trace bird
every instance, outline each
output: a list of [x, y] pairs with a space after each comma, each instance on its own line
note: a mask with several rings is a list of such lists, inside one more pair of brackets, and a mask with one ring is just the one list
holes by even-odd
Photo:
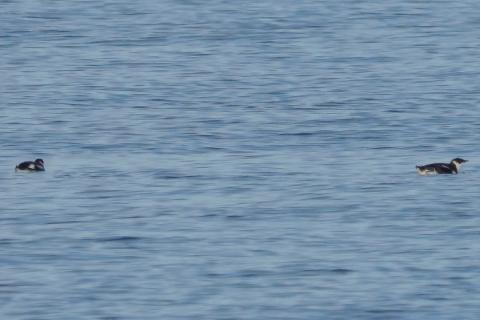
[[416, 169], [419, 174], [425, 176], [425, 175], [446, 174], [458, 174], [460, 168], [467, 160], [460, 158], [455, 158], [449, 163], [434, 163], [421, 166], [416, 166]]
[[22, 162], [15, 167], [15, 171], [45, 171], [44, 162], [42, 159], [37, 159], [34, 161], [28, 161]]

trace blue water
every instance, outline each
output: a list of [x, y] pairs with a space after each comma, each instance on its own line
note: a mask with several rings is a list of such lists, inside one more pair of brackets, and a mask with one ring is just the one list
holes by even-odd
[[[165, 0], [65, 1], [0, 1], [0, 319], [112, 319], [477, 319], [480, 312], [480, 219], [479, 215], [480, 59], [478, 1], [368, 1], [306, 0], [224, 1]], [[458, 176], [420, 177], [415, 172], [415, 165], [450, 160], [456, 156], [470, 160]], [[47, 171], [43, 173], [14, 173], [17, 162], [43, 157]]]

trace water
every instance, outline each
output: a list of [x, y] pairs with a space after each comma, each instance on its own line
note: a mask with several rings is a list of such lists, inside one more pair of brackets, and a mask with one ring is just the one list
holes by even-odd
[[[480, 298], [478, 190], [479, 172], [479, 78], [478, 3], [474, 1], [298, 1], [289, 0], [243, 1], [46, 1], [1, 1], [0, 8], [0, 312], [3, 319], [465, 319], [478, 319]], [[458, 176], [419, 177], [415, 172], [415, 165], [452, 159], [457, 156], [470, 160]], [[48, 171], [36, 174], [16, 174], [13, 169], [18, 162], [43, 157]]]

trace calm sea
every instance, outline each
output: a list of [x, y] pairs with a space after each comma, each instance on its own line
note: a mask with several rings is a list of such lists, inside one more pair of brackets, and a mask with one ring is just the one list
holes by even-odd
[[[253, 1], [139, 0], [3, 1], [0, 9], [0, 318], [12, 320], [104, 320], [317, 319], [477, 319], [480, 312], [480, 199], [478, 195], [480, 123], [480, 5], [479, 1], [355, 0], [275, 0]], [[458, 176], [419, 177], [414, 165], [450, 160], [456, 156], [470, 160]], [[16, 163], [43, 157], [47, 170], [43, 173], [14, 173]]]

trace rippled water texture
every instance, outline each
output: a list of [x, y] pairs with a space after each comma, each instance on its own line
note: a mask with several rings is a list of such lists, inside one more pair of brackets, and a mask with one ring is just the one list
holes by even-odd
[[[479, 169], [479, 3], [475, 1], [336, 1], [291, 0], [239, 1], [128, 1], [0, 1], [0, 314], [2, 319], [126, 319], [414, 319], [477, 319], [480, 312]], [[470, 160], [458, 176], [419, 177], [414, 165], [450, 160], [456, 156]], [[14, 173], [15, 164], [40, 157], [46, 161], [45, 173]]]

